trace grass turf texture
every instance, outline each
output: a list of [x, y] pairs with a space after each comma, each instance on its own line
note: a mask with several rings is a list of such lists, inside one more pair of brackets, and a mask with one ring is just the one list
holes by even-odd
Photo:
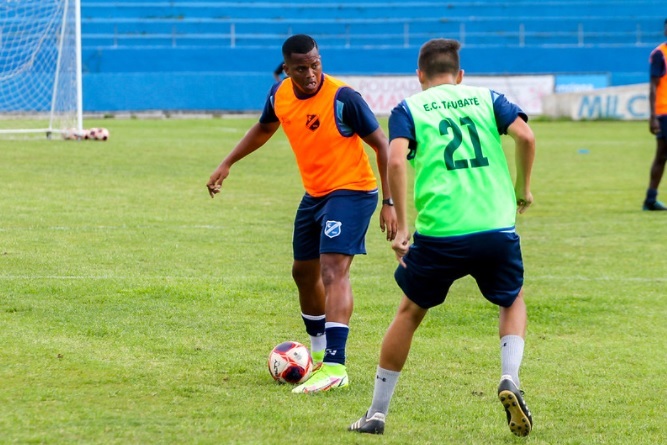
[[[397, 307], [399, 293], [392, 276], [396, 263], [374, 216], [368, 236], [369, 255], [355, 258], [352, 273], [355, 307], [348, 349], [349, 390], [311, 396], [295, 395], [272, 380], [266, 368], [267, 353], [279, 342], [292, 339], [307, 343], [290, 274], [292, 218], [303, 189], [288, 145], [281, 131], [267, 146], [235, 166], [220, 195], [211, 201], [204, 186], [208, 176], [255, 119], [109, 120], [85, 123], [111, 129], [109, 142], [0, 141], [0, 432], [1, 443], [31, 443], [366, 444], [516, 443], [495, 392], [500, 375], [496, 309], [484, 301], [470, 278], [456, 283], [446, 304], [431, 311], [417, 334], [392, 404], [384, 438], [347, 433], [346, 429], [370, 404], [380, 341]], [[518, 219], [525, 260], [529, 331], [521, 378], [536, 425], [526, 444], [653, 444], [667, 441], [664, 419], [667, 319], [664, 231], [667, 214], [640, 211], [655, 143], [644, 122], [533, 122], [538, 151], [533, 182], [536, 205]]]

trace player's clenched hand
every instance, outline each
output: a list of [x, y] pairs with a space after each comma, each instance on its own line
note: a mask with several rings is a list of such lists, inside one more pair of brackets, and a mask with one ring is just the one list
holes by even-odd
[[392, 247], [400, 264], [404, 267], [407, 267], [403, 261], [403, 257], [407, 254], [410, 246], [410, 240], [411, 236], [409, 232], [400, 230], [398, 230], [394, 239], [392, 242]]
[[210, 177], [206, 185], [210, 196], [214, 198], [215, 194], [219, 193], [221, 189], [222, 183], [227, 177], [229, 174], [229, 167], [223, 164], [221, 164], [213, 173]]
[[533, 202], [533, 197], [531, 192], [526, 192], [522, 194], [517, 194], [516, 198], [517, 200], [517, 209], [520, 214], [524, 213]]
[[652, 134], [657, 135], [660, 131], [660, 125], [657, 116], [651, 116], [649, 120], [649, 130]]

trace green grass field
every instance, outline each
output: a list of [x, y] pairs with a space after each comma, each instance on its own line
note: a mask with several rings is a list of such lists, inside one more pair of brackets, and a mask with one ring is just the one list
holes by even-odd
[[667, 214], [640, 211], [655, 143], [644, 122], [534, 122], [538, 153], [533, 177], [534, 207], [517, 219], [524, 253], [529, 326], [521, 378], [536, 426], [527, 439], [513, 437], [495, 393], [500, 373], [496, 309], [482, 298], [470, 278], [455, 284], [445, 305], [431, 311], [418, 333], [391, 407], [384, 437], [363, 436], [345, 431], [369, 406], [380, 341], [401, 297], [392, 277], [396, 262], [375, 217], [367, 238], [369, 255], [356, 257], [352, 271], [355, 305], [348, 348], [349, 390], [308, 396], [290, 394], [290, 387], [274, 384], [265, 366], [272, 346], [289, 338], [307, 343], [290, 274], [292, 217], [303, 192], [292, 154], [282, 132], [264, 148], [235, 166], [220, 195], [212, 201], [204, 187], [209, 175], [255, 119], [89, 120], [85, 126], [105, 126], [112, 132], [109, 142], [0, 141], [0, 443], [89, 444], [538, 444], [655, 444], [667, 442], [665, 415], [667, 313], [665, 233]]

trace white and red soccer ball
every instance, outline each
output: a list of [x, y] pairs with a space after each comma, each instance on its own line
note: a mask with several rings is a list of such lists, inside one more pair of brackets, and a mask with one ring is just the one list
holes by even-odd
[[79, 140], [84, 138], [87, 131], [85, 130], [80, 131], [74, 128], [69, 128], [62, 131], [61, 135], [64, 140]]
[[109, 133], [108, 129], [104, 128], [92, 128], [85, 131], [84, 139], [89, 139], [101, 141], [106, 141], [109, 137]]
[[73, 128], [67, 129], [62, 132], [62, 138], [66, 140], [90, 140], [105, 141], [109, 139], [109, 130], [105, 128], [97, 128], [85, 129], [80, 131]]
[[306, 381], [312, 372], [313, 366], [312, 359], [308, 350], [303, 344], [295, 341], [286, 341], [276, 346], [269, 355], [268, 360], [268, 368], [270, 373], [274, 380], [283, 383], [297, 384]]

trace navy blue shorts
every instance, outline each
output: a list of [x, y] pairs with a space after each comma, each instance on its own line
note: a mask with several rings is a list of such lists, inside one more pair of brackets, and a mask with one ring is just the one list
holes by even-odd
[[321, 253], [336, 253], [348, 255], [366, 254], [365, 237], [372, 216], [377, 206], [378, 198], [377, 190], [369, 192], [359, 191], [339, 190], [318, 198], [305, 194], [297, 210], [294, 224], [293, 243], [294, 260], [304, 261], [319, 258]]
[[499, 306], [508, 307], [512, 305], [523, 285], [523, 264], [519, 236], [513, 230], [486, 232], [454, 237], [439, 238], [425, 236], [415, 233], [414, 242], [403, 259], [407, 267], [399, 265], [395, 273], [396, 281], [407, 297], [419, 306], [426, 309], [442, 304], [445, 300], [450, 287], [455, 280], [470, 275], [475, 279], [482, 294], [489, 301]]
[[656, 138], [658, 139], [662, 139], [667, 140], [667, 115], [661, 115], [657, 117], [659, 124], [660, 128], [660, 132], [656, 134]]

